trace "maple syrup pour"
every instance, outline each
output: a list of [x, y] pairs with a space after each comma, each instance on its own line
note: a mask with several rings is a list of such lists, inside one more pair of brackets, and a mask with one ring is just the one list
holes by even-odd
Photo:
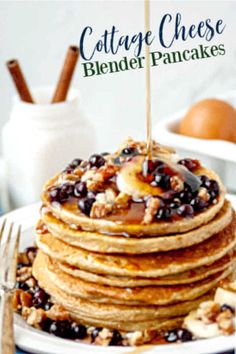
[[[200, 187], [201, 186], [201, 182], [200, 178], [180, 164], [175, 163], [171, 162], [173, 161], [161, 159], [163, 160], [156, 159], [157, 160], [161, 162], [159, 163], [163, 162], [164, 167], [160, 166], [160, 168], [163, 170], [159, 173], [164, 174], [162, 173], [166, 174], [170, 176], [177, 176], [184, 182], [189, 186], [192, 191], [192, 192], [196, 192]], [[143, 164], [143, 171], [142, 173], [145, 180], [149, 183], [149, 179], [150, 175], [148, 172], [149, 167], [149, 163], [155, 162], [154, 158], [153, 160], [146, 159]], [[162, 197], [165, 199], [169, 199], [174, 193], [175, 192], [171, 190], [164, 192], [164, 189]], [[157, 166], [157, 170], [158, 172], [158, 168]]]
[[180, 178], [181, 176], [183, 177], [183, 181], [191, 188], [192, 192], [196, 192], [200, 188], [201, 184], [201, 182], [200, 178], [193, 173], [188, 170], [184, 167], [180, 165], [176, 165], [176, 168], [179, 172]]
[[[146, 118], [147, 140], [147, 159], [151, 160], [152, 158], [152, 141], [151, 120], [151, 91], [150, 70], [150, 49], [148, 44], [146, 44], [145, 49], [145, 59], [146, 63], [145, 67], [146, 71]], [[147, 33], [150, 29], [150, 4], [149, 0], [145, 0], [145, 32]]]

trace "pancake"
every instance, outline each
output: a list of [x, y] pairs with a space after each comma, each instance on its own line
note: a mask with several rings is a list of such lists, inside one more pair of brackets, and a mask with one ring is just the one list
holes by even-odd
[[203, 279], [211, 275], [219, 272], [231, 266], [235, 261], [236, 255], [236, 251], [229, 253], [220, 259], [211, 264], [210, 264], [181, 273], [173, 275], [156, 278], [139, 278], [119, 277], [108, 275], [102, 275], [93, 273], [74, 267], [67, 265], [69, 264], [57, 262], [58, 267], [63, 271], [77, 278], [91, 282], [99, 284], [120, 287], [132, 287], [154, 285], [173, 285], [194, 283], [195, 282]]
[[98, 320], [88, 316], [83, 317], [73, 313], [69, 313], [73, 319], [78, 322], [85, 325], [91, 326], [95, 326], [101, 328], [115, 329], [121, 331], [136, 331], [153, 330], [160, 331], [169, 330], [174, 328], [178, 328], [183, 324], [184, 317], [168, 318], [160, 320], [160, 319], [148, 321], [131, 322], [127, 321], [126, 322], [112, 321], [107, 321], [104, 319]]
[[199, 244], [183, 249], [175, 250], [166, 252], [154, 253], [147, 255], [105, 255], [86, 251], [77, 247], [71, 246], [54, 237], [49, 233], [41, 234], [37, 234], [36, 240], [38, 247], [52, 258], [61, 262], [65, 262], [70, 265], [81, 269], [100, 274], [104, 274], [122, 276], [137, 277], [154, 278], [162, 276], [180, 273], [211, 263], [221, 258], [236, 246], [236, 234], [235, 230], [236, 224], [236, 216], [231, 223], [225, 229]]
[[92, 313], [94, 319], [105, 319], [113, 322], [119, 318], [119, 322], [126, 322], [127, 320], [134, 321], [142, 321], [161, 318], [181, 316], [197, 307], [199, 303], [208, 299], [212, 298], [213, 294], [209, 293], [194, 300], [180, 303], [175, 303], [174, 305], [162, 306], [130, 306], [126, 305], [97, 303], [68, 294], [60, 289], [55, 283], [51, 282], [49, 274], [45, 269], [45, 265], [41, 262], [40, 257], [38, 257], [33, 268], [33, 274], [38, 280], [41, 287], [51, 294], [54, 301], [61, 304], [70, 311], [82, 316], [91, 316]]
[[186, 232], [208, 223], [209, 221], [213, 219], [220, 210], [224, 204], [225, 193], [225, 189], [217, 175], [213, 172], [202, 167], [197, 170], [197, 175], [205, 175], [218, 182], [220, 189], [220, 194], [217, 200], [217, 203], [210, 206], [204, 211], [196, 215], [192, 218], [180, 218], [174, 222], [162, 221], [152, 223], [146, 225], [141, 223], [144, 215], [144, 203], [131, 203], [130, 208], [112, 214], [103, 219], [90, 218], [81, 213], [78, 208], [77, 203], [71, 203], [67, 202], [62, 205], [58, 205], [58, 203], [50, 203], [48, 194], [46, 190], [56, 185], [59, 175], [52, 178], [45, 184], [41, 199], [48, 210], [59, 219], [70, 225], [73, 224], [79, 226], [82, 230], [89, 231], [96, 231], [100, 233], [119, 235], [130, 235], [138, 237], [148, 237], [158, 235], [163, 235]]
[[202, 242], [223, 229], [229, 224], [233, 217], [233, 211], [229, 201], [225, 201], [224, 205], [216, 217], [207, 224], [207, 227], [204, 225], [198, 228], [188, 232], [180, 234], [176, 234], [165, 236], [139, 238], [137, 243], [137, 238], [104, 235], [97, 232], [82, 231], [74, 229], [57, 218], [50, 213], [44, 212], [41, 213], [41, 220], [38, 224], [37, 229], [41, 228], [43, 222], [53, 237], [54, 236], [71, 245], [76, 246], [91, 251], [102, 253], [119, 253], [140, 254], [164, 251], [172, 250], [191, 246], [194, 244]]
[[60, 269], [55, 262], [51, 261], [49, 257], [41, 252], [38, 255], [38, 263], [42, 263], [44, 266], [44, 272], [48, 272], [50, 281], [57, 285], [61, 290], [76, 297], [79, 297], [93, 301], [104, 303], [123, 304], [137, 305], [141, 304], [158, 305], [164, 305], [194, 299], [204, 294], [217, 285], [217, 283], [227, 277], [232, 271], [232, 266], [223, 272], [219, 272], [205, 279], [189, 285], [161, 286], [151, 286], [131, 288], [118, 288], [109, 286], [109, 287], [82, 280], [78, 278], [76, 279], [72, 276], [60, 270]]

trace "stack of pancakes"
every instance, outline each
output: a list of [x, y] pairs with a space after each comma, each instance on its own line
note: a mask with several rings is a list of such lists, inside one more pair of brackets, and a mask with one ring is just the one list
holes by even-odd
[[58, 175], [48, 182], [42, 196], [43, 206], [41, 210], [41, 217], [37, 226], [37, 244], [39, 251], [33, 266], [33, 273], [39, 284], [52, 298], [54, 302], [61, 304], [68, 310], [72, 318], [85, 325], [115, 329], [123, 331], [142, 331], [148, 329], [162, 330], [180, 326], [185, 315], [198, 306], [201, 302], [211, 298], [217, 285], [232, 274], [235, 263], [235, 250], [236, 240], [235, 236], [236, 222], [235, 215], [230, 202], [225, 199], [224, 189], [217, 176], [210, 171], [204, 170], [197, 173], [215, 177], [220, 186], [220, 194], [217, 201], [202, 212], [197, 214], [192, 218], [184, 218], [173, 221], [163, 220], [145, 224], [141, 223], [144, 211], [141, 203], [132, 202], [127, 210], [114, 213], [103, 218], [92, 218], [85, 215], [72, 203], [59, 204], [51, 203], [46, 191], [58, 181]]

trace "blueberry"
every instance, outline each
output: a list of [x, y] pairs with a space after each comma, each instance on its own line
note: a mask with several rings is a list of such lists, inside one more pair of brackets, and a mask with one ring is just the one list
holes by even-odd
[[17, 270], [21, 269], [21, 268], [25, 267], [25, 264], [21, 263], [18, 263], [17, 266]]
[[201, 186], [204, 187], [205, 187], [206, 182], [210, 180], [209, 179], [206, 175], [203, 175], [199, 176], [201, 182]]
[[96, 328], [98, 327], [94, 328], [94, 331], [93, 329], [91, 336], [93, 342], [99, 334], [99, 332], [103, 329], [101, 328]]
[[179, 198], [183, 203], [188, 203], [192, 200], [193, 196], [193, 194], [189, 191], [185, 190], [181, 192], [180, 191]]
[[173, 209], [177, 209], [180, 205], [180, 201], [172, 201], [171, 203], [170, 201], [169, 208], [173, 210]]
[[67, 197], [68, 199], [71, 196], [73, 196], [74, 189], [74, 185], [73, 185], [70, 183], [64, 183], [61, 187], [61, 194], [65, 194]]
[[51, 189], [49, 193], [50, 201], [53, 202], [60, 202], [61, 200], [60, 191], [61, 193], [61, 191], [60, 187], [54, 187], [56, 188]]
[[37, 254], [37, 249], [38, 251], [37, 247], [34, 247], [33, 246], [25, 248], [24, 252], [27, 254], [28, 257], [29, 253], [32, 253]]
[[47, 301], [49, 297], [43, 289], [37, 288], [33, 295], [33, 305], [37, 308], [43, 307]]
[[155, 180], [156, 185], [162, 188], [168, 190], [166, 189], [170, 189], [170, 176], [166, 174], [156, 174], [155, 177], [154, 182]]
[[190, 204], [194, 209], [196, 211], [201, 211], [207, 207], [207, 205], [206, 201], [205, 201], [199, 197], [198, 196], [193, 199], [192, 200], [190, 203]]
[[24, 252], [25, 252], [30, 263], [32, 264], [37, 254], [38, 249], [36, 248], [38, 247], [30, 247], [26, 248]]
[[122, 340], [122, 337], [119, 331], [115, 330], [114, 330], [112, 334], [112, 337], [109, 343], [109, 346], [115, 346], [121, 344]]
[[52, 189], [49, 193], [49, 197], [51, 202], [57, 202], [62, 204], [68, 200], [68, 195], [66, 193], [62, 192], [61, 193], [61, 189], [60, 187], [56, 187]]
[[215, 200], [217, 198], [218, 194], [217, 193], [213, 191], [210, 191], [208, 192], [210, 197], [210, 202], [214, 202], [212, 201]]
[[50, 201], [53, 202], [57, 202], [61, 204], [65, 203], [69, 198], [69, 197], [73, 196], [74, 188], [74, 186], [70, 183], [64, 183], [62, 186], [58, 187], [54, 187], [49, 193]]
[[199, 161], [190, 159], [188, 158], [184, 159], [182, 159], [177, 163], [185, 167], [190, 171], [193, 171], [200, 166]]
[[80, 325], [75, 322], [74, 321], [71, 325], [71, 332], [73, 339], [84, 339], [87, 335], [87, 331], [86, 327], [80, 324]]
[[95, 198], [86, 198], [79, 200], [78, 204], [79, 208], [81, 211], [83, 213], [88, 216], [90, 215], [90, 213], [92, 206], [95, 201]]
[[175, 329], [168, 331], [164, 334], [164, 337], [167, 342], [171, 343], [179, 341], [184, 342], [191, 341], [192, 339], [192, 333], [185, 329], [181, 328], [175, 328]]
[[74, 187], [74, 195], [77, 197], [84, 197], [86, 196], [88, 191], [87, 192], [87, 187], [85, 182], [77, 182]]
[[159, 219], [167, 219], [171, 217], [171, 209], [168, 207], [162, 207], [160, 208], [159, 208], [156, 214], [156, 218]]
[[211, 202], [216, 198], [218, 197], [220, 191], [219, 187], [219, 183], [218, 185], [217, 181], [213, 180], [209, 180], [205, 182], [205, 188], [209, 189], [208, 190], [208, 192], [210, 196], [210, 200]]
[[210, 180], [209, 180], [205, 182], [205, 186], [210, 190], [217, 192], [219, 192], [219, 187], [218, 182], [212, 179]]
[[184, 342], [192, 341], [193, 337], [191, 332], [186, 329], [182, 328], [178, 328], [180, 329], [177, 329], [177, 336], [179, 341]]
[[51, 324], [52, 326], [53, 321], [47, 317], [44, 321], [42, 327], [43, 331], [49, 332], [50, 328]]
[[185, 217], [193, 217], [194, 213], [194, 210], [192, 206], [188, 204], [184, 204], [180, 206], [177, 210], [178, 215]]
[[47, 301], [44, 306], [44, 310], [47, 311], [51, 310], [50, 309], [53, 305], [54, 304], [49, 301]]
[[177, 342], [178, 338], [177, 334], [177, 330], [175, 329], [168, 331], [164, 334], [164, 338], [167, 342], [172, 343]]
[[26, 283], [17, 281], [15, 285], [16, 290], [17, 289], [20, 289], [26, 291], [30, 290], [29, 289], [29, 287]]
[[233, 314], [235, 313], [235, 309], [229, 305], [227, 304], [223, 304], [220, 309], [222, 312], [228, 310]]
[[75, 159], [68, 165], [64, 171], [68, 173], [72, 173], [76, 167], [77, 168], [81, 164], [83, 160], [78, 158]]
[[134, 156], [138, 154], [138, 153], [137, 149], [133, 147], [127, 147], [123, 149], [121, 153], [121, 156], [131, 156], [129, 155]]
[[55, 321], [53, 322], [52, 322], [49, 328], [49, 333], [54, 334], [52, 335], [58, 336], [64, 338], [72, 338], [73, 336], [71, 329], [70, 322], [66, 321]]
[[114, 164], [117, 165], [121, 165], [120, 157], [116, 157], [114, 160]]
[[57, 335], [55, 336], [60, 336], [61, 332], [61, 329], [59, 323], [55, 321], [53, 321], [50, 326], [49, 328], [49, 332], [52, 334]]
[[89, 159], [89, 163], [90, 167], [93, 167], [98, 168], [104, 165], [106, 161], [103, 156], [98, 154], [96, 154], [92, 155]]
[[71, 167], [75, 168], [79, 166], [83, 160], [79, 158], [77, 158], [73, 160], [70, 164]]

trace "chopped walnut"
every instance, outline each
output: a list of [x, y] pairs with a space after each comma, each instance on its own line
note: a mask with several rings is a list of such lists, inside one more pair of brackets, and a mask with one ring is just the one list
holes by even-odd
[[69, 314], [62, 305], [56, 304], [54, 304], [46, 313], [47, 317], [54, 321], [62, 321], [69, 320]]
[[145, 216], [144, 214], [143, 224], [150, 224], [152, 222], [155, 215], [160, 206], [160, 199], [158, 198], [152, 197], [148, 200], [147, 205], [147, 206], [145, 210]]
[[113, 165], [105, 164], [105, 165], [96, 170], [91, 169], [85, 172], [81, 179], [84, 182], [86, 182], [88, 189], [94, 190], [95, 189], [100, 188], [102, 184], [115, 175], [118, 170], [118, 167]]
[[30, 307], [32, 304], [32, 296], [24, 291], [20, 289], [16, 289], [13, 294], [12, 303], [13, 305], [13, 309], [16, 311], [20, 311], [23, 307]]
[[142, 331], [138, 331], [127, 333], [126, 336], [128, 340], [128, 342], [127, 344], [131, 346], [136, 346], [144, 344], [151, 341], [157, 334], [158, 333], [154, 330], [146, 330]]
[[110, 213], [112, 211], [116, 196], [116, 193], [110, 188], [103, 193], [101, 193], [97, 194], [96, 199], [97, 200], [93, 203], [90, 214], [90, 217], [95, 218], [100, 218], [104, 217]]
[[111, 332], [113, 331], [106, 328], [103, 328], [99, 333], [95, 340], [95, 344], [101, 345], [104, 346], [108, 346], [112, 338], [113, 333]]
[[37, 309], [33, 307], [32, 306], [29, 310], [29, 313], [26, 321], [27, 321], [28, 324], [33, 326], [37, 328], [40, 328], [40, 324], [45, 320], [47, 316], [46, 317], [46, 312], [42, 309]]
[[29, 288], [31, 288], [35, 287], [37, 283], [35, 278], [32, 277], [28, 279], [28, 281], [27, 279], [25, 283], [27, 284]]
[[109, 214], [112, 210], [112, 206], [108, 204], [96, 202], [94, 202], [91, 209], [90, 213], [90, 217], [93, 218], [102, 218]]
[[32, 269], [33, 268], [27, 266], [23, 267], [17, 270], [17, 276], [16, 280], [20, 282], [24, 282], [32, 277]]
[[220, 329], [223, 333], [224, 334], [229, 335], [233, 333], [235, 328], [234, 327], [234, 316], [230, 310], [226, 310], [222, 312], [217, 316], [216, 321]]
[[184, 182], [177, 176], [172, 176], [170, 179], [171, 189], [176, 192], [181, 192], [184, 188]]
[[96, 197], [96, 201], [99, 203], [104, 203], [113, 205], [115, 201], [116, 197], [116, 193], [113, 189], [109, 188], [107, 189], [106, 189], [104, 193], [98, 193]]
[[[78, 176], [80, 178], [81, 177], [83, 173], [83, 168], [85, 167], [82, 166], [77, 167], [79, 168], [74, 169], [73, 173], [77, 178], [78, 180]], [[88, 161], [83, 161], [86, 162]]]
[[17, 262], [19, 264], [30, 265], [30, 263], [26, 253], [25, 252], [23, 253], [18, 253], [18, 257]]
[[143, 332], [139, 331], [135, 331], [137, 332], [132, 333], [132, 337], [131, 335], [128, 342], [129, 344], [129, 345], [133, 346], [142, 345], [144, 343], [144, 339]]
[[202, 187], [199, 189], [198, 195], [200, 198], [206, 202], [208, 202], [210, 198], [210, 196], [206, 188]]
[[197, 318], [201, 319], [205, 324], [209, 324], [216, 321], [216, 319], [220, 312], [220, 306], [219, 304], [214, 302], [215, 301], [206, 301], [200, 304], [196, 314]]
[[26, 306], [22, 308], [21, 314], [24, 319], [25, 319], [26, 321], [29, 316], [31, 312], [31, 307], [28, 307]]
[[131, 196], [128, 195], [122, 192], [121, 191], [115, 199], [115, 202], [114, 203], [116, 208], [119, 209], [123, 208], [127, 208], [131, 199]]

